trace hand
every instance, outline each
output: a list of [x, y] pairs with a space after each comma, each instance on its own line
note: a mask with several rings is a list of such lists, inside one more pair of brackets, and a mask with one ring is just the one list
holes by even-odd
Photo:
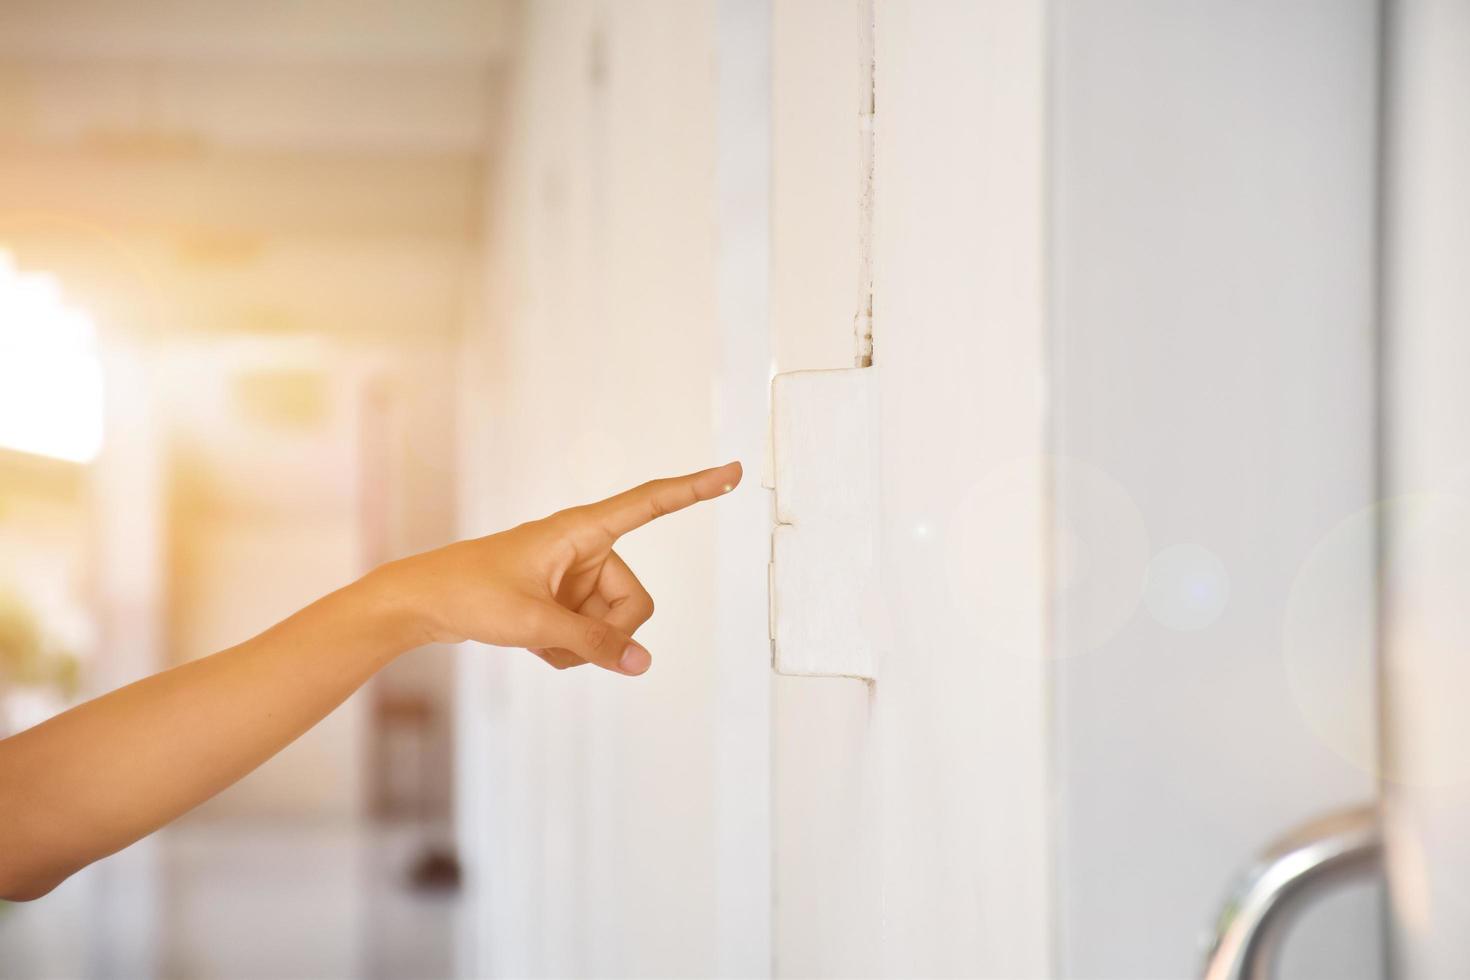
[[394, 595], [406, 598], [425, 620], [430, 642], [454, 643], [469, 639], [493, 645], [527, 647], [558, 670], [588, 662], [628, 676], [641, 674], [652, 664], [649, 652], [631, 639], [634, 632], [650, 618], [655, 608], [651, 596], [612, 547], [619, 537], [663, 515], [727, 493], [739, 483], [743, 472], [738, 461], [685, 476], [652, 481], [602, 501], [565, 510], [497, 534], [462, 542], [384, 566], [385, 585]]

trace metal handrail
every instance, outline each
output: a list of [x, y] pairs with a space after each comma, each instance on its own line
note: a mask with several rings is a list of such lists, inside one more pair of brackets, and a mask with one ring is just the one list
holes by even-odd
[[1233, 889], [1217, 920], [1212, 947], [1202, 975], [1205, 980], [1268, 980], [1272, 976], [1276, 952], [1296, 913], [1322, 892], [1346, 879], [1381, 869], [1382, 840], [1377, 807], [1366, 806], [1336, 813], [1302, 825], [1266, 849]]

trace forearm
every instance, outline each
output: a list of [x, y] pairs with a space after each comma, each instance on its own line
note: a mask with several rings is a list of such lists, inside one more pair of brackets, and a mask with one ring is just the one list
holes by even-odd
[[394, 657], [424, 641], [415, 613], [398, 602], [389, 574], [380, 571], [324, 598], [241, 645], [145, 679], [81, 705], [0, 743], [0, 897], [25, 898], [43, 894], [78, 868], [124, 847], [182, 814], [246, 775], [323, 718]]

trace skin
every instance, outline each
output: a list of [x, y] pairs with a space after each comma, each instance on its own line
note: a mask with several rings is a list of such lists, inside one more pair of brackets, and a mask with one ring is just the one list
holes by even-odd
[[425, 644], [473, 641], [504, 647], [526, 647], [558, 669], [589, 663], [631, 677], [648, 671], [652, 656], [631, 636], [653, 614], [653, 599], [613, 549], [619, 537], [663, 515], [724, 494], [739, 484], [741, 464], [648, 483], [598, 503], [577, 507], [505, 531], [386, 564], [236, 647], [151, 676], [71, 709], [29, 730], [0, 741], [0, 782], [6, 800], [0, 810], [0, 897], [15, 901], [39, 898], [77, 870], [153, 832], [239, 780], [312, 727], [398, 655]]

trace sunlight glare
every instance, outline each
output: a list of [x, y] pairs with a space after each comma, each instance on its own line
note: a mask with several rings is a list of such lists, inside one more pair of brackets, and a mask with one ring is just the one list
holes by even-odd
[[82, 463], [91, 461], [100, 449], [103, 431], [103, 380], [94, 327], [88, 315], [65, 305], [59, 283], [49, 274], [18, 271], [11, 255], [0, 249], [0, 448]]

